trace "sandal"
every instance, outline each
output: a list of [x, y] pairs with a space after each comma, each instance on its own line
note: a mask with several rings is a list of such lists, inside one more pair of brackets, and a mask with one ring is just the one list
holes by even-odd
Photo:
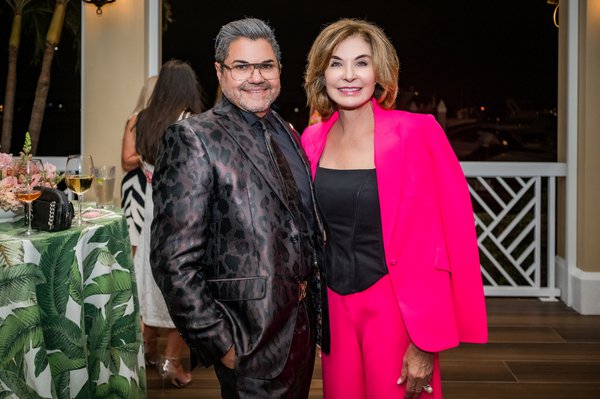
[[180, 358], [169, 357], [165, 356], [161, 356], [160, 362], [158, 368], [159, 373], [163, 380], [169, 380], [174, 387], [182, 388], [188, 385], [192, 380], [192, 374], [185, 371], [181, 363]]

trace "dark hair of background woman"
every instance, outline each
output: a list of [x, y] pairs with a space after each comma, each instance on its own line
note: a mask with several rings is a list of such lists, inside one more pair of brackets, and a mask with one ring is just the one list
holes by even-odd
[[154, 164], [159, 141], [168, 126], [178, 120], [182, 112], [188, 112], [195, 114], [202, 112], [203, 108], [202, 101], [202, 90], [195, 73], [189, 64], [180, 60], [171, 60], [164, 63], [159, 73], [154, 90], [147, 108], [140, 112], [135, 128], [136, 136], [136, 150], [147, 163]]

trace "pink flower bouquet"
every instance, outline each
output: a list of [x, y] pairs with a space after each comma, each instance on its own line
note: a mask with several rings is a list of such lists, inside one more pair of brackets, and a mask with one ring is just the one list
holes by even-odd
[[[5, 211], [20, 212], [23, 207], [22, 203], [16, 198], [15, 193], [25, 182], [25, 175], [23, 171], [23, 162], [33, 156], [29, 153], [31, 149], [29, 133], [27, 132], [23, 149], [19, 157], [13, 157], [12, 154], [0, 153], [0, 208]], [[55, 187], [62, 179], [64, 175], [58, 174], [54, 165], [44, 162], [42, 170], [37, 170], [32, 177], [32, 184], [56, 188]]]

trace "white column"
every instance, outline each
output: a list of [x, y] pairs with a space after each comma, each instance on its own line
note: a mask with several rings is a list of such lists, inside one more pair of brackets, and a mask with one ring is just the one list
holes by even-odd
[[578, 34], [579, 28], [579, 0], [567, 0], [568, 13], [567, 30], [567, 106], [566, 114], [567, 126], [566, 161], [567, 165], [566, 194], [566, 240], [565, 253], [568, 273], [566, 302], [570, 307], [573, 303], [573, 295], [572, 278], [577, 268], [577, 149], [578, 127], [578, 78], [579, 56], [579, 38]]
[[162, 58], [161, 50], [162, 44], [162, 0], [147, 0], [148, 3], [147, 8], [148, 11], [147, 16], [147, 25], [148, 57], [147, 61], [148, 65], [148, 76], [157, 75], [162, 64], [161, 60]]

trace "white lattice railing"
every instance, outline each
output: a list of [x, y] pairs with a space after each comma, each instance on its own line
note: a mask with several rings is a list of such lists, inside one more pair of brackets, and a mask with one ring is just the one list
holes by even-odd
[[556, 178], [566, 176], [566, 163], [516, 163], [460, 162], [468, 181], [474, 210], [478, 239], [482, 274], [486, 296], [532, 296], [553, 298], [559, 296], [560, 292], [555, 283], [555, 264], [556, 200]]

